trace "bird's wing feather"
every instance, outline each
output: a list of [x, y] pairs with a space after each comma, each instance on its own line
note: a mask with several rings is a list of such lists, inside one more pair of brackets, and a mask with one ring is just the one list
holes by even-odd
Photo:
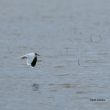
[[34, 67], [35, 66], [37, 61], [37, 57], [35, 57], [31, 63], [31, 66]]
[[28, 55], [27, 58], [27, 65], [31, 65], [32, 62], [35, 56], [33, 55]]
[[28, 54], [24, 54], [26, 55], [21, 56], [21, 59], [26, 59], [28, 56]]
[[31, 65], [32, 62], [35, 56], [35, 54], [33, 53], [28, 53], [30, 54], [26, 54], [22, 56], [21, 55], [21, 59], [27, 59], [27, 65]]

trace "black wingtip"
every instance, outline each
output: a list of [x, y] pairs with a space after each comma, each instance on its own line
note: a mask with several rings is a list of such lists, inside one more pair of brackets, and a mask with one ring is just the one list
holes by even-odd
[[33, 67], [35, 67], [37, 61], [37, 57], [35, 57], [32, 62], [31, 65]]

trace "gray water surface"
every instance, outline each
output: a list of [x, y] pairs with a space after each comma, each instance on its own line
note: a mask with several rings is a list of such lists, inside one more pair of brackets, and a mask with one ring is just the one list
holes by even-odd
[[[1, 0], [0, 3], [0, 110], [74, 110], [109, 110], [110, 106], [110, 47], [110, 1], [106, 0], [40, 0]], [[20, 59], [20, 56], [24, 54], [30, 52], [38, 52], [40, 55], [39, 60], [35, 68], [28, 67], [24, 61]]]

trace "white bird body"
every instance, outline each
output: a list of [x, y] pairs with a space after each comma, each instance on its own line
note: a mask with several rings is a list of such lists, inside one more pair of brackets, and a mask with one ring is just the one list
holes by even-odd
[[21, 59], [27, 59], [27, 65], [31, 65], [33, 68], [36, 64], [37, 60], [37, 56], [40, 56], [36, 53], [30, 53], [26, 54], [22, 56], [21, 55]]

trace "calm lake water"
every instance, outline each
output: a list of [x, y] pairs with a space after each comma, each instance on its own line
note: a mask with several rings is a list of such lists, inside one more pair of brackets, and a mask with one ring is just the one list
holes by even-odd
[[[110, 0], [69, 0], [1, 0], [0, 3], [0, 110], [74, 110], [109, 110], [110, 106], [110, 40]], [[36, 67], [32, 68], [27, 66], [25, 61], [21, 60], [20, 57], [22, 55], [31, 52], [38, 52], [40, 55], [39, 60]]]

